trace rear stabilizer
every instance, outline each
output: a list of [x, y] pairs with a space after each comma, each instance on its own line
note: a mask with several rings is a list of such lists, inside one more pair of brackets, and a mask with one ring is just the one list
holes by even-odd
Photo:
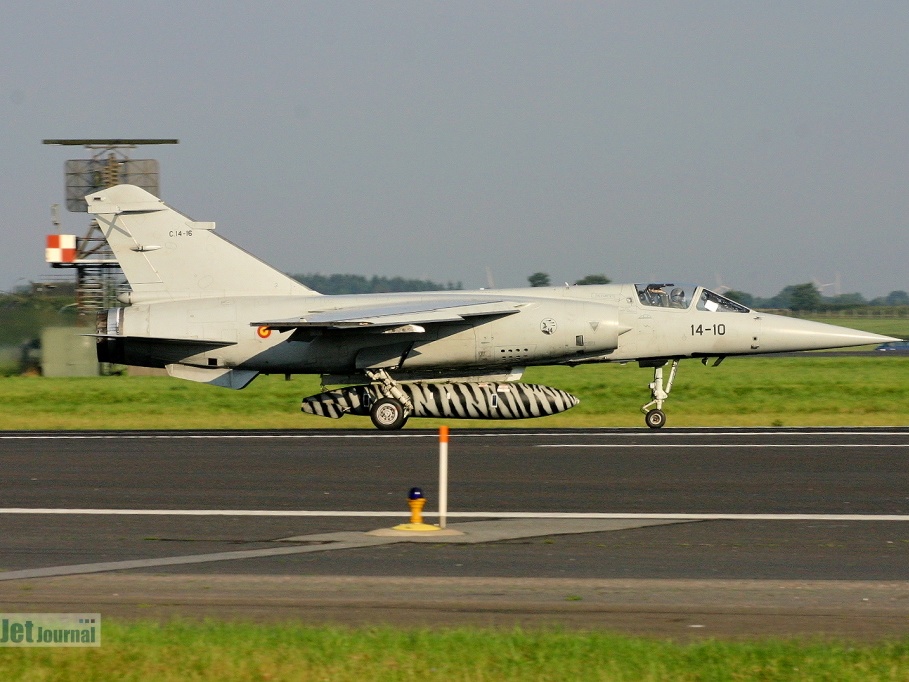
[[243, 295], [320, 295], [214, 233], [215, 223], [194, 221], [174, 210], [149, 192], [132, 185], [118, 185], [86, 196], [88, 212], [94, 214], [131, 287], [130, 302]]

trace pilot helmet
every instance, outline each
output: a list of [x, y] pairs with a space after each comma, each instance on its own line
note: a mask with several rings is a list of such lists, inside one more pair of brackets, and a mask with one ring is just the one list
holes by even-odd
[[670, 299], [674, 301], [683, 301], [685, 297], [683, 288], [676, 288], [671, 291], [670, 295]]

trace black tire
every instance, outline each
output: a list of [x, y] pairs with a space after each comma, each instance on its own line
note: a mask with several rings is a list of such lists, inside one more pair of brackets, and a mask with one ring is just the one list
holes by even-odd
[[665, 415], [660, 409], [654, 409], [647, 412], [645, 418], [645, 422], [650, 429], [658, 429], [664, 426], [666, 419]]
[[373, 423], [377, 429], [390, 431], [401, 429], [408, 419], [403, 406], [398, 400], [391, 398], [382, 398], [371, 405], [370, 412], [370, 416]]

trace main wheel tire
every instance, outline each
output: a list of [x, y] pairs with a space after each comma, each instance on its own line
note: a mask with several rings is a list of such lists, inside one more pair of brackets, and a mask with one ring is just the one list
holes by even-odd
[[397, 430], [402, 428], [407, 420], [407, 416], [404, 407], [398, 400], [391, 398], [383, 398], [374, 402], [370, 410], [370, 416], [373, 423], [378, 430]]
[[664, 426], [666, 419], [665, 415], [660, 409], [654, 409], [647, 412], [645, 417], [645, 421], [648, 427], [652, 429], [658, 429]]

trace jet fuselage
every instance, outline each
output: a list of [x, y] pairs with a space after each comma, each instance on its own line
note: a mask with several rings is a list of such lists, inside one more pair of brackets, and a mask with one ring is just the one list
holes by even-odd
[[[419, 331], [354, 327], [347, 329], [274, 329], [254, 325], [255, 320], [302, 317], [314, 312], [360, 307], [367, 298], [371, 307], [417, 300], [425, 303], [465, 296], [465, 291], [360, 296], [302, 297], [293, 296], [204, 298], [139, 304], [112, 310], [105, 322], [119, 338], [109, 359], [128, 364], [162, 367], [175, 362], [209, 368], [235, 368], [270, 373], [348, 374], [367, 369], [385, 368], [402, 371], [495, 369], [522, 366], [738, 355], [835, 347], [861, 341], [865, 333], [741, 308], [701, 310], [691, 301], [686, 309], [643, 304], [638, 294], [640, 286], [625, 284], [466, 292], [472, 297], [517, 302], [517, 314], [469, 318], [461, 322], [422, 326]], [[697, 296], [708, 290], [689, 287]]]
[[[322, 374], [324, 383], [348, 384], [347, 388], [304, 398], [302, 410], [327, 415], [368, 412], [378, 429], [401, 429], [409, 415], [443, 415], [464, 418], [522, 418], [556, 413], [577, 404], [577, 399], [556, 389], [531, 385], [510, 387], [526, 366], [635, 361], [654, 368], [650, 402], [643, 406], [648, 426], [659, 429], [666, 421], [661, 407], [669, 395], [680, 359], [848, 347], [898, 340], [850, 329], [754, 311], [700, 286], [660, 282], [630, 284], [324, 297], [216, 234], [214, 223], [191, 220], [142, 188], [121, 184], [86, 196], [87, 209], [95, 218], [131, 287], [121, 300], [129, 306], [100, 312], [97, 327], [99, 361], [165, 368], [172, 376], [240, 390], [261, 373]], [[662, 367], [671, 366], [665, 385]]]

